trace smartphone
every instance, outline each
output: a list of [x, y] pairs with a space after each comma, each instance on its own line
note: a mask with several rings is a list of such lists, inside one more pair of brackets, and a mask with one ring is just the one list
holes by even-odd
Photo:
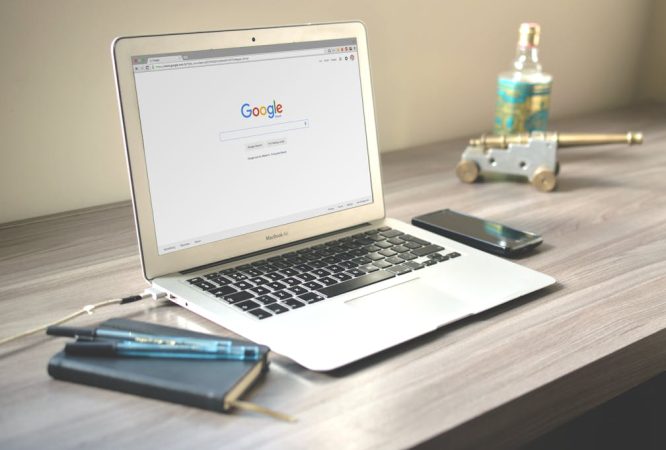
[[412, 218], [412, 224], [435, 233], [487, 252], [503, 256], [516, 256], [521, 255], [542, 243], [542, 237], [536, 234], [515, 229], [499, 223], [485, 220], [453, 211], [449, 209], [437, 211]]

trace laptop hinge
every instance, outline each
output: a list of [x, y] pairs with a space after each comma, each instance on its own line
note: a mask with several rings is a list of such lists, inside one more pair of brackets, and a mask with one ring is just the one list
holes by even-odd
[[328, 237], [334, 235], [349, 231], [369, 225], [369, 223], [365, 223], [342, 229], [340, 229], [327, 233], [322, 234], [305, 239], [272, 247], [247, 254], [206, 264], [179, 272], [179, 273], [184, 275], [212, 267], [233, 262], [276, 251], [287, 248], [304, 243]]

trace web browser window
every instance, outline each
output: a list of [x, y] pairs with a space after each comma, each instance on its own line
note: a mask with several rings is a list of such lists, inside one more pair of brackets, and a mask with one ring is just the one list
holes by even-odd
[[337, 40], [201, 51], [178, 54], [136, 56], [132, 58], [159, 255], [252, 232], [373, 203], [356, 39]]

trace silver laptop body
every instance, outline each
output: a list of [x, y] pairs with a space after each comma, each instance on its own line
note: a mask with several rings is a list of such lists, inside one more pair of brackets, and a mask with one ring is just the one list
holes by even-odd
[[245, 30], [117, 38], [112, 48], [144, 277], [176, 303], [249, 339], [266, 345], [312, 370], [328, 371], [554, 283], [555, 279], [385, 216], [365, 28], [355, 22]]

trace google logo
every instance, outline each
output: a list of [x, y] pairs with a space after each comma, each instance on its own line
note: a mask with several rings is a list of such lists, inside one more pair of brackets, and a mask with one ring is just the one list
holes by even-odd
[[241, 107], [241, 114], [244, 118], [248, 118], [262, 116], [266, 116], [270, 119], [274, 118], [276, 114], [281, 114], [283, 111], [283, 104], [277, 103], [273, 99], [273, 103], [266, 106], [256, 106], [252, 107], [249, 103], [244, 103]]

